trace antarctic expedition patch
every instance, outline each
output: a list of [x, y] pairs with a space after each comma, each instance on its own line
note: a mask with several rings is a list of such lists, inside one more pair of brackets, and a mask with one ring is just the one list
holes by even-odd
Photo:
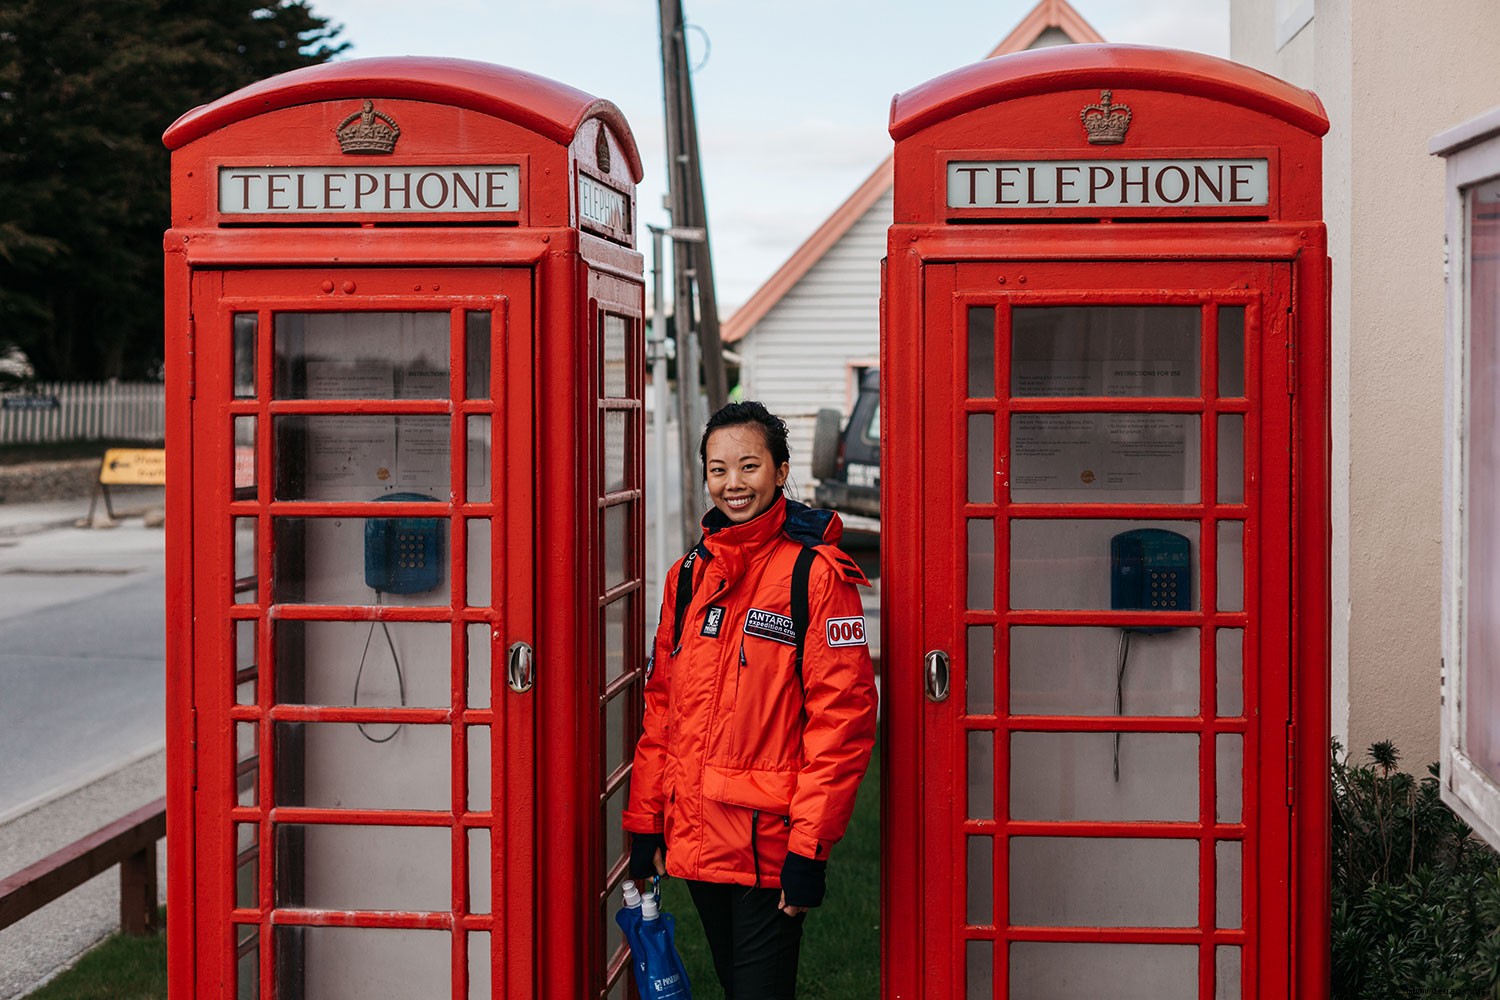
[[744, 628], [745, 634], [756, 636], [789, 645], [796, 645], [796, 637], [793, 618], [764, 610], [752, 608], [747, 615]]
[[706, 637], [717, 638], [720, 634], [726, 612], [726, 607], [710, 605], [705, 611], [704, 622], [699, 634]]

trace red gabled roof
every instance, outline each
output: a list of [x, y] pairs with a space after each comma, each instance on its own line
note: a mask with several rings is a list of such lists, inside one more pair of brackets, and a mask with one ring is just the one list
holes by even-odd
[[[881, 164], [846, 200], [722, 326], [721, 337], [726, 344], [738, 341], [776, 305], [882, 196], [891, 189], [893, 182], [893, 157], [888, 155]], [[1025, 51], [1049, 28], [1061, 29], [1075, 44], [1105, 41], [1066, 0], [1041, 0], [986, 58]]]

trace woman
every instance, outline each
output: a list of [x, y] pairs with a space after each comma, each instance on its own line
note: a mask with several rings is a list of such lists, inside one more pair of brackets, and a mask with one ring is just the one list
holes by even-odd
[[822, 903], [829, 848], [844, 835], [874, 741], [876, 696], [857, 583], [869, 585], [851, 559], [835, 546], [843, 531], [837, 515], [787, 500], [782, 492], [790, 468], [786, 425], [757, 401], [726, 405], [708, 421], [699, 449], [712, 507], [702, 519], [703, 540], [669, 571], [646, 692], [643, 734], [637, 747], [625, 828], [632, 833], [631, 878], [667, 873], [688, 880], [727, 1000], [793, 999], [804, 911]]

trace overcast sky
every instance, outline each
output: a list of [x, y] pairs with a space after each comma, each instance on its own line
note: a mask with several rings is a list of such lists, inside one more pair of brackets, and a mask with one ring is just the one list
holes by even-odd
[[[1035, 5], [1027, 0], [681, 0], [692, 29], [689, 39], [706, 192], [720, 302], [725, 316], [750, 295], [872, 171], [890, 150], [887, 119], [891, 95], [986, 55]], [[641, 223], [666, 224], [660, 53], [656, 0], [314, 0], [315, 11], [344, 26], [352, 58], [394, 55], [437, 55], [484, 60], [539, 73], [616, 103], [631, 123], [647, 172], [637, 196]], [[1072, 0], [1074, 6], [1108, 41], [1163, 45], [1228, 56], [1228, 0]]]

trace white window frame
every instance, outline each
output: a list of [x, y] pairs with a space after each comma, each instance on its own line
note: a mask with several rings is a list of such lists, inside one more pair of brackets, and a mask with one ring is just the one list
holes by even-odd
[[[1466, 189], [1500, 177], [1500, 107], [1432, 138], [1429, 151], [1446, 159], [1446, 262], [1447, 305], [1445, 365], [1445, 456], [1443, 550], [1442, 653], [1443, 659], [1440, 774], [1442, 799], [1492, 845], [1500, 847], [1500, 785], [1465, 752], [1467, 672], [1471, 666], [1465, 658], [1465, 617], [1467, 605], [1467, 555], [1469, 274], [1466, 217]], [[1500, 672], [1500, 663], [1488, 667]]]

